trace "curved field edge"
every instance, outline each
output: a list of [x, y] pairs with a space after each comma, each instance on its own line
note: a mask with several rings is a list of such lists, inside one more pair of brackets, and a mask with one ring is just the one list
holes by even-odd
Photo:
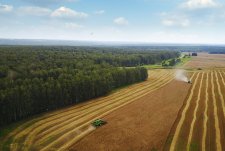
[[[60, 114], [64, 112], [64, 110], [59, 110], [61, 111], [57, 112], [50, 113], [41, 117], [39, 117], [33, 120], [29, 121], [26, 123], [22, 125], [14, 131], [10, 133], [9, 137], [6, 139], [4, 141], [5, 144], [3, 145], [9, 145], [14, 135], [16, 135], [19, 131], [20, 133], [22, 129], [25, 129], [31, 125], [32, 125], [36, 122], [42, 119], [48, 118], [57, 114]], [[143, 83], [136, 84], [136, 85], [143, 86], [145, 82]], [[71, 110], [73, 110], [73, 107], [72, 107], [68, 109], [65, 109], [66, 111]], [[115, 92], [115, 93], [112, 94], [117, 94], [121, 92]], [[130, 91], [129, 89], [125, 91], [126, 93], [126, 91]], [[155, 74], [152, 75], [157, 76], [157, 74], [153, 75]], [[128, 88], [132, 87], [134, 86], [130, 86]], [[79, 106], [81, 106], [85, 105], [83, 104], [81, 105]], [[19, 124], [15, 126], [16, 128]], [[5, 151], [5, 147], [3, 147], [4, 149]], [[163, 71], [162, 74], [164, 74]], [[125, 90], [120, 90], [123, 91], [124, 91]], [[125, 92], [122, 92], [122, 94], [123, 93]], [[89, 102], [92, 103], [94, 102]], [[126, 87], [125, 89], [127, 89]], [[89, 103], [88, 101], [87, 103]]]
[[[65, 144], [60, 147], [56, 145], [61, 143], [57, 142], [51, 144], [55, 144], [56, 146], [54, 147], [60, 150], [63, 150], [69, 147], [71, 146], [69, 145], [74, 145], [72, 144], [77, 143], [75, 142], [79, 140], [75, 138], [73, 140], [69, 141]], [[137, 98], [135, 100], [141, 97], [146, 95], [148, 93], [141, 95]], [[49, 150], [51, 148], [45, 148], [45, 150]], [[108, 114], [103, 114], [105, 115], [98, 116], [101, 117], [106, 115]], [[125, 105], [129, 103], [131, 102], [127, 102]], [[49, 146], [53, 146], [55, 145], [51, 145]], [[78, 136], [79, 138], [79, 135]]]
[[[31, 133], [28, 131], [27, 133], [29, 133], [29, 136], [28, 137], [30, 136], [30, 138], [25, 140], [27, 140], [31, 142], [32, 139], [32, 135], [34, 136], [34, 134], [32, 134], [33, 132], [31, 131]], [[35, 129], [36, 132], [36, 134], [39, 134], [37, 133], [38, 132], [39, 127], [37, 127], [38, 129]], [[41, 126], [44, 126], [46, 123], [44, 123], [44, 125], [41, 125]], [[64, 117], [64, 115], [61, 115], [62, 117]], [[30, 127], [34, 129], [34, 127]], [[28, 145], [29, 145], [29, 142], [28, 142]], [[64, 114], [63, 112], [62, 114]], [[65, 120], [65, 119], [62, 119]], [[26, 143], [27, 141], [25, 143]], [[103, 102], [104, 103], [104, 102]], [[98, 105], [98, 104], [97, 105]], [[75, 111], [76, 112], [76, 111]], [[51, 122], [51, 121], [50, 121]], [[50, 123], [51, 124], [51, 123]]]
[[[50, 147], [56, 145], [57, 146], [57, 148], [60, 146], [57, 146], [57, 144], [59, 144], [60, 141], [64, 140], [61, 138], [61, 140], [59, 140], [59, 142], [57, 143], [58, 140], [56, 142], [55, 141], [54, 142], [52, 142], [49, 144], [50, 145]], [[88, 124], [90, 124], [91, 121], [89, 121], [87, 123], [83, 124], [83, 126], [87, 126]], [[76, 130], [78, 130], [79, 129], [74, 127], [75, 129], [74, 128], [72, 132], [76, 132]], [[128, 102], [126, 103], [125, 101], [125, 106], [127, 103], [130, 103], [130, 102]], [[64, 135], [59, 137], [62, 137], [67, 135]], [[71, 133], [67, 132], [68, 135]], [[104, 113], [101, 116], [104, 116]], [[111, 111], [107, 112], [110, 113]], [[131, 101], [134, 101], [135, 99]], [[114, 109], [112, 109], [112, 112]], [[81, 128], [81, 127], [78, 127]], [[145, 95], [145, 94], [144, 94]], [[141, 96], [140, 97], [141, 97]], [[120, 104], [120, 103], [119, 104]], [[123, 105], [122, 105], [123, 106]], [[111, 107], [110, 107], [111, 108]], [[98, 114], [97, 115], [98, 115]], [[106, 114], [105, 115], [106, 115]], [[66, 132], [66, 131], [65, 132]], [[50, 144], [51, 144], [51, 145]], [[46, 146], [47, 147], [47, 146]]]
[[[108, 96], [105, 96], [95, 99], [92, 99], [86, 102], [82, 102], [78, 104], [72, 106], [59, 109], [55, 111], [51, 111], [47, 113], [44, 113], [37, 115], [31, 117], [3, 127], [0, 127], [0, 150], [9, 150], [9, 146], [10, 144], [13, 140], [13, 135], [15, 135], [28, 127], [29, 127], [34, 124], [40, 120], [46, 119], [51, 117], [74, 109], [74, 108], [78, 108], [88, 104], [95, 103], [95, 100], [97, 100], [96, 102], [100, 101], [99, 100], [105, 99], [109, 96], [107, 95]], [[134, 84], [121, 88], [116, 89], [118, 90], [113, 90], [109, 95], [113, 95], [120, 93], [125, 90], [133, 87], [137, 85], [141, 85], [146, 82], [142, 82]], [[154, 74], [150, 74], [153, 75], [155, 78], [155, 72]], [[159, 72], [161, 72], [160, 70]]]
[[[95, 99], [89, 100], [88, 102], [84, 102], [74, 105], [70, 107], [60, 109], [56, 111], [48, 112], [50, 113], [45, 113], [35, 116], [32, 117], [25, 120], [23, 120], [14, 124], [11, 124], [10, 127], [6, 127], [2, 129], [5, 133], [1, 133], [1, 135], [0, 137], [2, 138], [8, 134], [9, 133], [10, 133], [5, 139], [13, 135], [36, 122], [37, 121], [52, 117], [50, 116], [53, 116], [69, 111], [85, 106], [89, 104], [93, 104], [97, 102], [108, 98], [108, 96], [104, 96], [106, 97], [102, 97]], [[111, 96], [125, 92], [126, 90], [134, 87], [138, 85], [141, 85], [146, 82], [142, 82], [137, 84], [127, 86], [122, 89], [115, 90], [111, 93], [110, 97]], [[153, 75], [154, 78], [156, 74], [157, 73], [154, 73], [149, 75]], [[12, 132], [10, 131], [15, 130]], [[150, 78], [151, 77], [147, 78], [150, 79]], [[159, 72], [161, 72], [160, 70]]]

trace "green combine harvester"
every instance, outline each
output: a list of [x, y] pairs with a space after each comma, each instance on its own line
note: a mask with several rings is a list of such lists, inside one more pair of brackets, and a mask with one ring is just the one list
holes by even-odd
[[93, 126], [96, 127], [96, 128], [101, 126], [107, 124], [107, 122], [101, 119], [98, 119], [93, 122], [92, 123]]

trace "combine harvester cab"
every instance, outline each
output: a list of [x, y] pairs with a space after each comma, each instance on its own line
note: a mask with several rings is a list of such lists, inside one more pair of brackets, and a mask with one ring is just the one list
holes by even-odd
[[107, 124], [107, 122], [101, 119], [98, 119], [93, 122], [92, 123], [93, 126], [96, 127], [96, 128], [101, 126]]
[[192, 84], [191, 80], [188, 80], [188, 83], [191, 84]]

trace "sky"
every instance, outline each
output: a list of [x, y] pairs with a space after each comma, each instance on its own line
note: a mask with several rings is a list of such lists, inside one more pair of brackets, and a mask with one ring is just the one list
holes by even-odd
[[0, 38], [21, 39], [48, 39], [67, 40], [98, 41], [135, 42], [158, 43], [168, 43], [221, 44], [225, 44], [225, 0], [0, 0]]

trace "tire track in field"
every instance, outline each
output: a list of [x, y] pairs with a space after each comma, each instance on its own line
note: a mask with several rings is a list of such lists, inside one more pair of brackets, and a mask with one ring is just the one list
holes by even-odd
[[[193, 96], [194, 91], [196, 87], [197, 82], [196, 81], [198, 81], [199, 75], [201, 73], [198, 73], [196, 79], [193, 86], [191, 90], [191, 92], [188, 99], [186, 104], [181, 114], [181, 117], [176, 128], [175, 133], [173, 137], [172, 142], [170, 146], [170, 150], [169, 148], [170, 151], [175, 151], [175, 147], [180, 133], [182, 125], [183, 125], [186, 115], [186, 113], [190, 105], [190, 102]], [[196, 74], [195, 72], [194, 75]]]
[[203, 124], [203, 129], [202, 142], [202, 146], [201, 144], [202, 151], [206, 151], [206, 141], [207, 129], [208, 115], [207, 116], [208, 110], [208, 104], [209, 96], [208, 92], [209, 82], [208, 84], [209, 80], [209, 73], [207, 73], [206, 86], [205, 92], [206, 96], [205, 105], [204, 115]]
[[188, 138], [187, 147], [186, 146], [187, 150], [188, 151], [190, 150], [190, 145], [192, 140], [193, 132], [195, 124], [197, 117], [197, 113], [199, 106], [200, 99], [202, 86], [203, 81], [204, 73], [202, 73], [200, 84], [199, 90], [198, 92], [198, 96], [196, 101], [196, 105], [194, 110], [193, 117], [190, 128], [190, 130]]
[[[22, 136], [23, 134], [24, 136], [24, 130], [19, 132], [21, 133], [20, 134], [16, 134], [18, 135], [13, 139], [16, 139]], [[38, 126], [44, 124], [42, 123], [46, 123], [46, 121], [42, 120], [41, 124], [40, 122], [34, 124], [38, 124], [38, 123], [40, 124], [35, 126], [38, 127]], [[31, 128], [33, 129], [36, 127], [31, 126], [33, 127], [30, 127], [27, 128], [30, 129], [30, 130], [28, 130], [26, 128], [26, 132], [30, 132], [31, 130]], [[146, 83], [144, 84], [147, 85], [151, 82], [153, 81], [149, 81]], [[50, 118], [50, 120], [52, 120], [51, 116], [49, 117], [47, 117], [47, 119]], [[64, 115], [60, 115], [60, 112], [59, 114], [62, 118]], [[58, 119], [60, 117], [55, 117], [55, 119]], [[108, 99], [109, 98], [104, 98], [104, 100]], [[73, 108], [69, 110], [74, 110], [74, 108]], [[117, 97], [119, 96], [114, 96]], [[135, 86], [134, 88], [136, 88]], [[128, 89], [127, 91], [129, 91]], [[65, 112], [64, 110], [63, 112]]]
[[[221, 87], [219, 83], [218, 74], [216, 73], [215, 72], [216, 76], [216, 80], [218, 91], [220, 98], [222, 106], [223, 114], [225, 118], [225, 107], [224, 98], [222, 94]], [[223, 81], [223, 78], [222, 79]]]
[[[89, 124], [93, 121], [91, 120], [89, 121], [88, 121], [84, 124], [80, 126], [75, 129], [72, 129], [74, 130], [68, 132], [62, 136], [60, 136], [62, 137], [58, 139], [41, 149], [41, 151], [46, 151], [51, 150], [51, 147], [53, 150], [54, 146], [56, 146], [55, 149], [57, 148], [57, 150], [62, 150], [60, 149], [64, 150], [69, 147], [81, 138], [80, 137], [79, 135], [75, 137], [73, 137], [71, 141], [69, 141], [65, 144], [62, 146], [58, 145], [60, 144], [60, 141], [64, 140], [64, 139], [69, 137], [67, 136], [72, 134], [70, 133], [74, 133], [78, 130], [85, 126], [91, 125]], [[112, 111], [111, 110], [106, 113], [102, 113], [104, 114], [98, 116], [97, 118], [101, 118], [101, 117], [106, 115], [111, 112], [117, 109], [121, 107], [116, 108], [118, 107], [114, 108], [113, 107]], [[135, 99], [137, 99], [147, 94], [144, 94], [142, 95], [137, 98]], [[129, 102], [127, 102], [123, 105], [122, 106], [129, 104], [127, 103], [131, 103]], [[84, 133], [80, 134], [82, 135], [84, 134], [86, 135], [85, 131]], [[166, 84], [170, 82], [170, 81], [166, 83]]]
[[[124, 106], [124, 104], [127, 104], [127, 103], [133, 102], [135, 100], [149, 93], [151, 93], [147, 91], [147, 92], [145, 92], [144, 94], [141, 94], [137, 96], [134, 99], [131, 99], [131, 101], [128, 101], [128, 102], [127, 101], [124, 101], [125, 103], [121, 105]], [[171, 80], [168, 81], [166, 79], [167, 83], [164, 84], [166, 84], [169, 83]], [[158, 89], [158, 88], [156, 88], [151, 91], [154, 91], [155, 89]], [[66, 132], [68, 132], [69, 133], [70, 131], [66, 130]], [[87, 123], [90, 124], [91, 121]], [[131, 96], [133, 98], [133, 96]], [[111, 106], [110, 108], [112, 108]], [[66, 128], [64, 127], [64, 129]], [[57, 144], [56, 142], [55, 144]], [[121, 103], [118, 103], [121, 104]], [[101, 115], [101, 116], [103, 116]], [[110, 111], [111, 112], [111, 111]], [[92, 120], [92, 119], [91, 119]], [[76, 121], [77, 122], [77, 121]]]
[[214, 79], [213, 76], [213, 72], [211, 72], [211, 81], [212, 89], [213, 103], [214, 111], [215, 125], [214, 124], [216, 133], [216, 139], [215, 137], [216, 141], [216, 150], [218, 151], [222, 151], [221, 140], [220, 133], [219, 122], [218, 115], [218, 111], [216, 103], [216, 98], [214, 90], [215, 92], [215, 88], [213, 80]]

